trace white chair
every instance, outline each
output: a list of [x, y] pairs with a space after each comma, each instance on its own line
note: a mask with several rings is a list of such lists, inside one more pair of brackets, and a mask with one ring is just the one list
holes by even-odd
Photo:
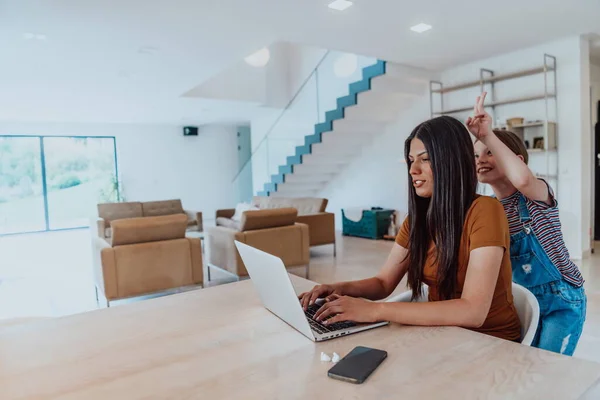
[[515, 306], [521, 322], [521, 343], [530, 347], [535, 336], [538, 326], [540, 313], [539, 304], [535, 296], [526, 288], [513, 282], [512, 285], [512, 289]]
[[[524, 287], [513, 282], [512, 287], [514, 302], [521, 324], [521, 344], [530, 346], [536, 333], [539, 321], [539, 317], [540, 313], [538, 301], [532, 293]], [[409, 290], [387, 300], [389, 302], [411, 302], [412, 292]], [[424, 302], [428, 301], [428, 286], [423, 285], [422, 296], [416, 302]]]

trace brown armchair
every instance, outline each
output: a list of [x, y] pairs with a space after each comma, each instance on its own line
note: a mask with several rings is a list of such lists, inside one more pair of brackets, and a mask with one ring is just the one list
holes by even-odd
[[184, 214], [164, 216], [121, 219], [112, 222], [112, 239], [110, 243], [99, 237], [93, 237], [93, 263], [96, 292], [100, 291], [106, 299], [108, 304], [112, 300], [138, 296], [191, 285], [203, 283], [203, 269], [201, 245], [200, 239], [185, 237], [187, 218]]
[[[219, 268], [239, 277], [246, 277], [248, 273], [237, 251], [234, 242], [236, 240], [281, 258], [286, 267], [306, 266], [307, 277], [310, 258], [309, 229], [307, 225], [296, 223], [297, 213], [296, 209], [290, 208], [283, 208], [274, 210], [247, 211], [243, 213], [240, 222], [230, 219], [235, 210], [218, 210], [216, 216], [221, 225], [207, 228], [205, 237], [208, 262], [206, 266]], [[210, 279], [210, 271], [207, 279]]]

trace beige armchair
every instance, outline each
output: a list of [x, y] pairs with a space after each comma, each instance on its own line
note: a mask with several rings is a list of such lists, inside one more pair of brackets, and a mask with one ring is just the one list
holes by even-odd
[[200, 239], [185, 237], [187, 217], [182, 214], [164, 216], [120, 219], [112, 221], [112, 237], [110, 242], [100, 237], [93, 237], [93, 264], [96, 293], [100, 292], [110, 305], [109, 301], [143, 295], [181, 287], [194, 285], [203, 283], [203, 269], [201, 245]]
[[92, 226], [96, 226], [98, 238], [110, 239], [112, 235], [111, 222], [119, 219], [184, 214], [187, 218], [187, 231], [203, 231], [203, 221], [201, 211], [184, 210], [180, 199], [170, 200], [146, 202], [136, 202], [106, 203], [98, 204], [98, 217]]
[[[217, 267], [239, 277], [249, 276], [246, 268], [237, 251], [234, 242], [236, 240], [281, 258], [286, 267], [305, 266], [307, 278], [310, 259], [309, 229], [307, 225], [296, 223], [297, 210], [292, 208], [282, 208], [271, 210], [247, 211], [243, 213], [240, 221], [231, 220], [235, 210], [217, 210], [217, 220], [221, 220], [221, 225], [207, 228], [205, 240], [208, 261], [206, 267]], [[210, 269], [208, 278], [210, 281]]]

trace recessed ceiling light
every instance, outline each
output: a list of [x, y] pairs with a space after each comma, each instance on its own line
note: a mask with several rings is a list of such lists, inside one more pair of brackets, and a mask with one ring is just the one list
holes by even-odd
[[343, 11], [347, 9], [353, 5], [353, 2], [348, 0], [336, 0], [334, 1], [328, 5], [329, 8], [340, 11]]
[[45, 36], [47, 35], [28, 32], [23, 34], [23, 38], [27, 40], [38, 40], [43, 41], [47, 40], [47, 37]]
[[413, 26], [409, 29], [411, 30], [418, 33], [422, 33], [431, 29], [432, 27], [433, 26], [424, 23], [420, 23], [418, 24]]

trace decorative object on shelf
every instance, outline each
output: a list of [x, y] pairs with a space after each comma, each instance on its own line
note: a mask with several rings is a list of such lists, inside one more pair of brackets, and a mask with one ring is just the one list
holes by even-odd
[[522, 125], [524, 121], [524, 118], [520, 117], [513, 117], [515, 118], [510, 118], [506, 120], [506, 124], [509, 130], [510, 130], [512, 126], [518, 125]]
[[533, 148], [536, 149], [544, 149], [544, 138], [542, 137], [535, 137], [534, 139], [534, 143]]
[[526, 149], [530, 149], [530, 142], [527, 140], [524, 141]]

